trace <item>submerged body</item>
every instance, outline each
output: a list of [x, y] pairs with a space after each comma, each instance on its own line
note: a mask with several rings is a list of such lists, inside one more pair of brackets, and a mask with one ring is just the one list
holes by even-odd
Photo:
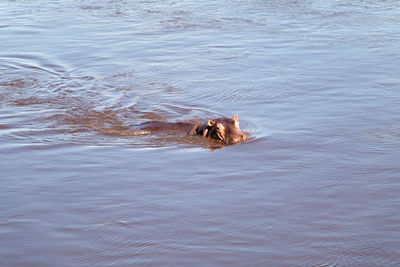
[[155, 131], [184, 131], [190, 135], [199, 135], [217, 140], [222, 142], [225, 144], [233, 144], [241, 142], [246, 140], [247, 138], [246, 134], [241, 131], [239, 125], [238, 116], [234, 114], [233, 118], [218, 118], [213, 120], [209, 120], [204, 123], [200, 122], [196, 124], [183, 122], [172, 123], [160, 121], [152, 121], [143, 123], [139, 125], [140, 129], [154, 132]]

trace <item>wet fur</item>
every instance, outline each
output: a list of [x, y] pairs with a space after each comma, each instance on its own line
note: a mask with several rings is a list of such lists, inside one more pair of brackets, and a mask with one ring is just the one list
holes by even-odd
[[173, 123], [166, 122], [160, 121], [153, 121], [142, 123], [139, 128], [142, 130], [153, 131], [151, 132], [160, 131], [184, 131], [190, 135], [199, 135], [217, 140], [226, 144], [232, 144], [244, 141], [248, 137], [240, 129], [237, 114], [231, 118], [218, 118], [213, 120], [209, 120], [204, 123], [200, 122], [196, 124], [183, 122]]

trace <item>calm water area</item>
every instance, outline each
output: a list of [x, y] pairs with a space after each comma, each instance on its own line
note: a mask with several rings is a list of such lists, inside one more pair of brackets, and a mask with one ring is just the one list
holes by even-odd
[[[396, 0], [250, 0], [246, 1], [140, 0], [62, 0], [0, 0], [0, 266], [400, 266], [400, 2]], [[189, 122], [239, 114], [240, 127], [252, 138], [243, 143], [224, 147], [217, 142], [176, 132], [145, 134], [133, 130], [138, 124], [148, 121]]]

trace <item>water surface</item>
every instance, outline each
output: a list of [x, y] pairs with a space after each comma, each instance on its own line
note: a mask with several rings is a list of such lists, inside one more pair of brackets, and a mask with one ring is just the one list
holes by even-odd
[[[400, 151], [400, 6], [398, 1], [324, 1], [320, 0], [224, 1], [5, 1], [0, 4], [0, 266], [108, 266], [157, 265], [322, 266], [396, 266], [400, 264]], [[188, 121], [226, 116], [230, 117], [238, 113], [241, 127], [253, 137], [249, 142], [226, 147], [200, 138], [178, 133], [138, 134], [131, 130], [139, 123], [151, 120]]]

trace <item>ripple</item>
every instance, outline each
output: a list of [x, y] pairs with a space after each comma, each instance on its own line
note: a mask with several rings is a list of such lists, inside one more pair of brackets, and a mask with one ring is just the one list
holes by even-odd
[[26, 53], [24, 54], [0, 54], [0, 59], [2, 62], [1, 64], [7, 69], [11, 68], [19, 70], [23, 69], [25, 70], [32, 71], [45, 72], [49, 74], [62, 76], [63, 74], [68, 72], [68, 67], [59, 63], [57, 60], [51, 60], [48, 55], [37, 53]]
[[[5, 89], [0, 92], [0, 104], [7, 107], [10, 112], [16, 112], [12, 122], [2, 129], [3, 136], [22, 140], [26, 139], [42, 142], [55, 142], [60, 141], [86, 144], [91, 143], [98, 143], [118, 145], [125, 144], [133, 144], [143, 146], [171, 146], [217, 148], [222, 146], [214, 142], [204, 142], [201, 138], [187, 137], [183, 134], [176, 134], [152, 133], [131, 129], [142, 121], [155, 120], [181, 121], [185, 118], [192, 119], [193, 109], [184, 103], [179, 103], [175, 97], [182, 90], [166, 83], [147, 81], [139, 78], [133, 73], [123, 73], [104, 78], [95, 77], [86, 75], [82, 76], [62, 71], [45, 70], [41, 68], [29, 67], [23, 64], [15, 64], [18, 68], [19, 74], [10, 72], [0, 81], [0, 85]], [[28, 55], [20, 58], [24, 58], [33, 64], [37, 57]], [[12, 78], [20, 76], [20, 73], [25, 73], [24, 78]], [[14, 57], [7, 57], [12, 61]], [[45, 66], [57, 66], [51, 64]]]

